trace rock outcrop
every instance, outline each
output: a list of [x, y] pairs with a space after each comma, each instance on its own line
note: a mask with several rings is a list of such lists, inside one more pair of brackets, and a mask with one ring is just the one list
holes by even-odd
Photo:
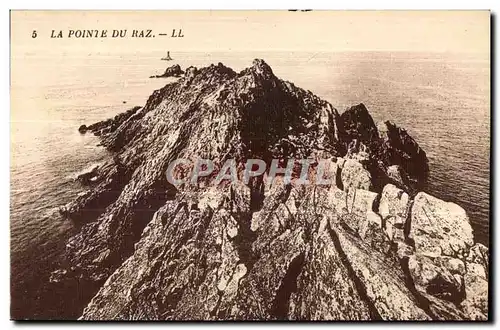
[[133, 116], [137, 114], [141, 108], [140, 106], [136, 106], [124, 112], [119, 114], [112, 118], [92, 124], [88, 126], [84, 124], [80, 126], [78, 130], [81, 134], [85, 134], [88, 131], [92, 132], [94, 135], [99, 136], [107, 134], [117, 129], [121, 125], [128, 120]]
[[[265, 61], [255, 60], [252, 66], [238, 73], [220, 63], [202, 69], [190, 68], [183, 77], [153, 93], [144, 107], [90, 127], [101, 135], [101, 144], [114, 153], [114, 158], [99, 167], [93, 184], [87, 192], [63, 208], [65, 216], [83, 223], [82, 230], [67, 243], [67, 267], [53, 274], [59, 282], [67, 278], [78, 278], [97, 283], [102, 286], [82, 312], [81, 320], [204, 320], [230, 319], [261, 320], [439, 320], [486, 319], [488, 315], [488, 248], [475, 243], [465, 210], [417, 190], [428, 168], [425, 154], [407, 132], [386, 121], [384, 131], [376, 126], [364, 105], [356, 105], [340, 115], [333, 106], [311, 93], [276, 77]], [[217, 165], [232, 157], [240, 164], [251, 158], [263, 159], [268, 165], [272, 159], [306, 158], [328, 160], [326, 175], [333, 179], [326, 185], [296, 185], [279, 181], [267, 186], [258, 176], [245, 185], [241, 182], [217, 186], [185, 184], [174, 186], [167, 182], [165, 172], [169, 164], [176, 158], [213, 160]]]
[[176, 64], [167, 68], [163, 74], [161, 75], [155, 75], [149, 77], [151, 78], [157, 78], [180, 77], [184, 74], [184, 72], [178, 64]]
[[384, 188], [381, 195], [379, 207], [379, 213], [383, 220], [383, 225], [389, 238], [392, 240], [400, 242], [404, 242], [405, 238], [405, 228], [408, 228], [407, 221], [410, 209], [410, 203], [409, 196], [407, 193], [391, 184], [387, 184]]
[[409, 235], [413, 240], [418, 251], [431, 257], [436, 257], [442, 254], [447, 255], [462, 255], [466, 253], [473, 244], [473, 239], [472, 228], [470, 224], [465, 210], [456, 204], [445, 202], [423, 192], [419, 192], [416, 196], [413, 203], [411, 218], [411, 227]]

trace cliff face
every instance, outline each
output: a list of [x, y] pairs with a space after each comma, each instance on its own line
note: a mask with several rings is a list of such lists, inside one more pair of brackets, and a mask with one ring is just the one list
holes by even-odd
[[[67, 244], [68, 266], [53, 275], [56, 281], [69, 277], [104, 284], [83, 312], [82, 319], [258, 319], [365, 320], [486, 319], [488, 310], [488, 249], [475, 243], [467, 215], [458, 205], [437, 199], [419, 190], [428, 170], [426, 154], [406, 131], [389, 122], [376, 125], [363, 104], [352, 107], [341, 114], [327, 102], [308, 92], [276, 77], [264, 61], [255, 59], [253, 66], [237, 73], [221, 64], [200, 69], [188, 68], [182, 78], [153, 93], [144, 107], [131, 110], [110, 120], [89, 126], [89, 130], [102, 137], [102, 145], [115, 153], [114, 158], [96, 170], [86, 193], [60, 210], [67, 216], [84, 224], [81, 230]], [[246, 185], [240, 182], [215, 187], [208, 185], [170, 185], [165, 176], [168, 165], [176, 158], [209, 159], [221, 164], [230, 157], [243, 164], [250, 157], [264, 160], [296, 158], [329, 159], [326, 175], [332, 179], [332, 185], [298, 185], [276, 183], [268, 188], [257, 178]]]

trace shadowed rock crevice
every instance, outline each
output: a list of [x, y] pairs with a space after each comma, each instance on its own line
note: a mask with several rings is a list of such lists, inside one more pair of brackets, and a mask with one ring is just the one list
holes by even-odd
[[411, 227], [412, 209], [414, 201], [414, 199], [410, 200], [407, 206], [406, 217], [404, 224], [404, 232], [405, 242], [410, 245], [414, 247], [415, 245], [414, 241], [410, 236]]
[[377, 309], [372, 301], [367, 295], [366, 288], [360, 279], [356, 274], [340, 244], [339, 238], [335, 230], [331, 226], [329, 222], [327, 225], [327, 230], [334, 244], [336, 250], [340, 257], [343, 264], [348, 271], [349, 277], [354, 283], [358, 294], [368, 307], [371, 320], [383, 320]]
[[407, 287], [413, 295], [417, 302], [419, 307], [421, 308], [429, 315], [434, 319], [439, 319], [433, 312], [430, 307], [430, 301], [421, 294], [416, 288], [410, 273], [408, 265], [408, 257], [403, 257], [405, 258], [401, 258], [400, 263], [401, 268], [405, 276], [405, 283]]
[[304, 262], [304, 253], [301, 253], [296, 257], [292, 260], [279, 288], [278, 289], [273, 305], [273, 309], [271, 315], [275, 318], [279, 320], [284, 320], [288, 319], [289, 306], [291, 294], [297, 290], [297, 279], [302, 269]]
[[341, 190], [344, 190], [344, 188], [342, 180], [342, 168], [338, 167], [337, 171], [335, 175], [335, 183], [337, 187]]
[[232, 212], [231, 214], [237, 222], [239, 229], [238, 234], [233, 238], [233, 242], [237, 250], [240, 261], [244, 264], [248, 271], [252, 268], [258, 257], [252, 250], [252, 243], [257, 239], [257, 234], [251, 230], [251, 226], [252, 216], [255, 210], [256, 205], [261, 204], [264, 198], [260, 194], [260, 192], [253, 189], [250, 192], [250, 201], [248, 201], [248, 207], [245, 211], [237, 208], [235, 209], [239, 212]]

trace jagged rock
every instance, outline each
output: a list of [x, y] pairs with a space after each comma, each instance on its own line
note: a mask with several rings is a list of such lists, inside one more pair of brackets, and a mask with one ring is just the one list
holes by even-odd
[[[339, 184], [337, 182], [339, 174], [339, 168], [337, 164], [337, 162], [332, 159], [326, 159], [322, 165], [322, 172], [321, 179], [325, 182], [329, 182], [334, 185], [335, 185]], [[313, 180], [309, 180], [314, 183], [316, 180], [316, 176]]]
[[364, 143], [354, 139], [349, 144], [347, 148], [347, 153], [345, 157], [348, 159], [352, 159], [362, 164], [368, 164], [368, 163], [370, 159], [370, 153], [368, 149]]
[[345, 161], [345, 158], [341, 157], [337, 157], [336, 161], [338, 168], [342, 169], [344, 165]]
[[461, 308], [458, 308], [456, 304], [452, 302], [446, 300], [440, 299], [430, 294], [419, 292], [420, 298], [419, 298], [428, 308], [428, 313], [431, 314], [433, 319], [447, 320], [452, 321], [457, 321], [468, 320], [469, 316], [464, 313]]
[[481, 277], [485, 279], [487, 279], [487, 275], [485, 267], [483, 265], [475, 263], [471, 263], [467, 262], [466, 266], [469, 273]]
[[78, 175], [76, 178], [76, 180], [80, 181], [81, 183], [86, 185], [91, 183], [91, 182], [95, 181], [98, 174], [98, 170], [99, 168], [98, 166], [94, 166], [94, 167], [87, 171]]
[[261, 256], [253, 266], [247, 277], [242, 280], [239, 298], [237, 302], [236, 313], [234, 313], [234, 318], [241, 319], [280, 319], [287, 318], [288, 310], [285, 308], [287, 303], [287, 297], [282, 295], [289, 289], [283, 287], [288, 282], [291, 271], [293, 276], [297, 276], [296, 272], [300, 271], [305, 245], [304, 240], [303, 228], [299, 227], [293, 231], [289, 229], [271, 241], [269, 246], [262, 250], [260, 250]]
[[460, 303], [464, 295], [462, 283], [465, 267], [461, 260], [448, 257], [438, 257], [432, 258], [421, 255], [411, 255], [409, 259], [408, 265], [410, 273], [417, 288], [423, 292], [431, 294], [439, 298], [456, 303]]
[[402, 169], [400, 165], [392, 165], [388, 167], [387, 168], [386, 173], [389, 180], [391, 181], [399, 187], [403, 188], [408, 191], [411, 192], [413, 191], [413, 185], [406, 172]]
[[487, 271], [489, 268], [489, 253], [488, 248], [481, 244], [477, 243], [472, 246], [466, 259], [468, 263], [475, 263], [483, 266], [483, 268]]
[[474, 244], [472, 230], [466, 213], [463, 208], [453, 203], [440, 200], [423, 192], [416, 194], [411, 212], [411, 222], [410, 237], [415, 241], [415, 248], [417, 253], [432, 256], [446, 255], [451, 256], [461, 256], [466, 254], [470, 247]]
[[82, 134], [86, 133], [87, 129], [88, 129], [86, 125], [85, 124], [81, 125], [78, 129], [78, 131]]
[[150, 78], [160, 78], [175, 77], [179, 77], [183, 75], [185, 73], [184, 72], [178, 64], [176, 64], [167, 68], [163, 74], [162, 75], [158, 75], [150, 76]]
[[381, 195], [379, 206], [379, 212], [383, 220], [385, 230], [390, 240], [402, 242], [405, 241], [404, 230], [408, 214], [409, 198], [408, 194], [402, 190], [391, 184], [387, 184], [384, 188]]
[[191, 79], [197, 74], [198, 70], [196, 67], [192, 66], [191, 66], [186, 69], [186, 77], [187, 79]]
[[370, 190], [371, 186], [372, 186], [371, 175], [363, 166], [362, 164], [356, 161], [351, 159], [347, 159], [344, 163], [342, 168], [341, 177], [342, 183], [344, 190], [359, 189]]
[[465, 312], [471, 320], [488, 320], [489, 313], [488, 304], [488, 284], [487, 279], [472, 272], [467, 272], [464, 277], [465, 298], [461, 305]]
[[[423, 193], [419, 193], [415, 198], [414, 205], [412, 209], [411, 236], [415, 238], [416, 255], [410, 256], [409, 269], [418, 289], [441, 299], [441, 306], [443, 301], [449, 301], [456, 305], [460, 305], [462, 310], [454, 311], [447, 308], [446, 313], [453, 315], [457, 319], [462, 318], [482, 320], [487, 319], [488, 293], [486, 274], [486, 269], [483, 265], [473, 261], [483, 262], [487, 259], [484, 254], [488, 249], [478, 243], [470, 248], [473, 242], [472, 233], [466, 214], [458, 205], [445, 202]], [[424, 215], [426, 220], [421, 220]]]
[[142, 107], [137, 106], [130, 109], [123, 113], [119, 114], [112, 118], [92, 124], [88, 126], [82, 124], [78, 129], [81, 134], [83, 134], [89, 131], [93, 132], [95, 136], [100, 136], [109, 134], [113, 132], [122, 124], [128, 120], [133, 116], [137, 114]]
[[337, 230], [337, 236], [344, 254], [348, 261], [357, 279], [362, 283], [364, 293], [368, 298], [372, 306], [372, 310], [376, 313], [378, 318], [386, 320], [426, 320], [430, 319], [429, 315], [422, 309], [410, 290], [403, 285], [405, 276], [399, 267], [393, 264], [382, 254], [366, 246], [342, 230]]
[[371, 320], [373, 316], [370, 310], [370, 305], [360, 294], [349, 270], [344, 264], [341, 255], [337, 250], [334, 242], [326, 230], [315, 234], [306, 255], [304, 268], [297, 280], [297, 290], [291, 294], [290, 303], [290, 319], [295, 320]]
[[461, 305], [464, 310], [472, 320], [487, 320], [489, 315], [488, 304], [488, 286], [489, 264], [489, 252], [487, 247], [477, 242], [470, 250], [465, 262], [466, 268], [466, 273], [464, 276], [465, 298]]
[[360, 224], [359, 233], [361, 239], [375, 250], [383, 253], [388, 254], [392, 246], [391, 241], [381, 226], [381, 220], [380, 216], [374, 213], [371, 214], [369, 213], [364, 221]]
[[[424, 179], [427, 175], [429, 169], [428, 164], [428, 160], [426, 154], [419, 146], [415, 140], [408, 134], [406, 130], [399, 127], [390, 121], [386, 121], [378, 124], [378, 132], [382, 142], [382, 150], [379, 151], [379, 156], [387, 164], [396, 165], [400, 165], [404, 173], [415, 180]], [[406, 181], [406, 177], [402, 181]]]
[[65, 277], [67, 274], [67, 270], [61, 269], [59, 270], [57, 270], [52, 273], [51, 274], [49, 280], [52, 283], [58, 283], [62, 281]]
[[413, 255], [414, 253], [415, 252], [413, 247], [403, 242], [399, 242], [398, 240], [397, 245], [397, 249], [396, 253], [399, 259], [400, 258], [401, 259], [409, 257]]
[[374, 212], [374, 205], [378, 195], [376, 193], [360, 189], [358, 189], [349, 191], [346, 196], [347, 210], [342, 217], [343, 222], [354, 231], [359, 233], [360, 237], [365, 240], [376, 244], [381, 243], [386, 240], [381, 236], [385, 236], [382, 232], [382, 220], [378, 214]]
[[[376, 200], [378, 196], [377, 193], [362, 189], [358, 189], [349, 191], [348, 196], [348, 203], [351, 203], [348, 206], [348, 212], [356, 215], [360, 218], [366, 218], [367, 214], [375, 214], [374, 209]], [[381, 225], [381, 221], [378, 221], [379, 225]]]
[[[225, 298], [234, 295], [237, 289], [237, 282], [246, 272], [246, 267], [239, 256], [236, 238], [242, 231], [240, 224], [228, 210], [236, 207], [237, 200], [231, 200], [214, 210], [207, 204], [199, 210], [189, 210], [186, 199], [196, 201], [207, 196], [188, 196], [179, 202], [167, 202], [154, 216], [150, 224], [145, 228], [140, 241], [136, 245], [134, 256], [126, 261], [108, 280], [84, 311], [82, 319], [105, 319], [113, 315], [117, 318], [167, 319], [171, 318], [210, 319], [212, 310]], [[113, 306], [105, 305], [110, 298], [114, 301]], [[233, 236], [234, 228], [238, 234]], [[157, 289], [151, 290], [151, 285]], [[199, 282], [199, 286], [192, 285]]]
[[389, 121], [381, 123], [377, 126], [363, 104], [359, 104], [348, 109], [340, 115], [338, 122], [339, 149], [344, 149], [347, 157], [358, 161], [364, 164], [374, 176], [372, 184], [377, 189], [382, 189], [385, 184], [393, 183], [412, 192], [428, 177], [428, 161], [425, 153], [411, 136], [403, 129], [398, 127]]
[[361, 103], [359, 105], [353, 106], [348, 109], [340, 115], [340, 125], [341, 129], [340, 134], [343, 141], [349, 141], [356, 140], [365, 144], [368, 145], [377, 140], [379, 136], [376, 126], [365, 105]]
[[[329, 191], [328, 194], [328, 199], [332, 209], [336, 215], [344, 215], [348, 213], [349, 204], [348, 200], [348, 196], [347, 192], [344, 191], [335, 186], [332, 186]], [[336, 221], [339, 218], [335, 218]]]
[[269, 189], [268, 194], [265, 199], [265, 203], [259, 211], [252, 214], [251, 223], [251, 230], [255, 231], [259, 230], [265, 234], [270, 233], [278, 232], [281, 223], [285, 224], [282, 218], [288, 218], [290, 214], [284, 205], [279, 211], [285, 212], [279, 217], [272, 216], [273, 214], [283, 201], [287, 201], [291, 193], [291, 189], [290, 185], [276, 184]]

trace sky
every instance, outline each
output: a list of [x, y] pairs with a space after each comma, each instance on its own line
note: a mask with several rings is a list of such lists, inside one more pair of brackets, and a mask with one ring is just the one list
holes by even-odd
[[[312, 11], [308, 12], [270, 11], [63, 11], [11, 11], [11, 44], [12, 56], [21, 56], [26, 53], [97, 52], [144, 52], [171, 49], [178, 51], [329, 51], [387, 51], [471, 53], [490, 54], [490, 11]], [[97, 30], [127, 30], [126, 38], [67, 38], [70, 29]], [[131, 38], [133, 29], [140, 30], [152, 30], [153, 38]], [[172, 34], [172, 29], [182, 29], [183, 38], [174, 38], [158, 35], [162, 33]], [[51, 38], [52, 30], [63, 32], [64, 38]], [[37, 37], [32, 37], [35, 29]]]

